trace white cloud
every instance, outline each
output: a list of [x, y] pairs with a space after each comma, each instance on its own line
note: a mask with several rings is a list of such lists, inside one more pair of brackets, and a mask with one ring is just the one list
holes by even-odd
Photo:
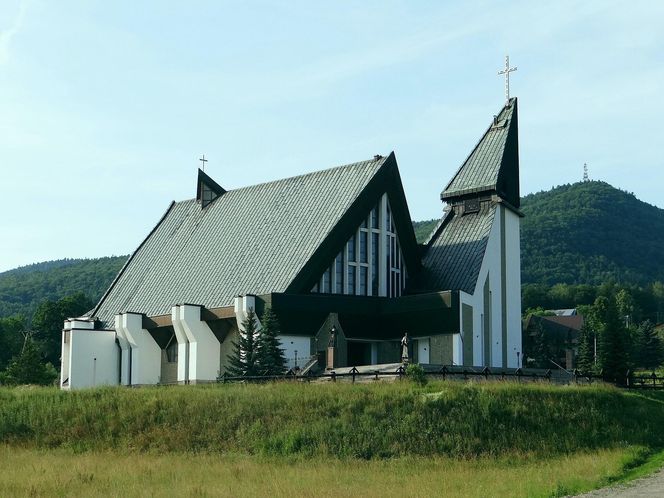
[[27, 0], [21, 0], [19, 3], [19, 8], [12, 25], [7, 29], [1, 32], [0, 33], [0, 64], [3, 64], [7, 62], [9, 58], [9, 51], [11, 40], [22, 28], [27, 10], [28, 2]]

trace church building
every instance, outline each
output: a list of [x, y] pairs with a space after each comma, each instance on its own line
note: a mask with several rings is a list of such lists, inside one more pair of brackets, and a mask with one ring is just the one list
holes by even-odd
[[281, 344], [290, 367], [325, 369], [400, 362], [400, 340], [406, 331], [412, 342], [411, 360], [422, 364], [517, 368], [521, 352], [520, 243], [520, 210], [517, 99], [511, 98], [493, 120], [473, 150], [442, 191], [442, 217], [424, 244], [417, 243], [394, 152], [352, 164], [228, 191], [199, 169], [196, 198], [172, 203], [157, 224], [129, 258], [97, 305], [84, 316], [66, 320], [62, 336], [61, 388], [72, 389], [107, 384], [136, 385], [213, 382], [223, 373], [250, 308], [260, 317], [268, 305], [279, 319]]

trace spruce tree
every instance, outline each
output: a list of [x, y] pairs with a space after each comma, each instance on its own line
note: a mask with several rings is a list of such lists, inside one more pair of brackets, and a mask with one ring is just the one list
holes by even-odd
[[601, 324], [601, 331], [599, 335], [598, 360], [598, 364], [603, 371], [606, 379], [613, 380], [622, 380], [628, 369], [628, 347], [627, 332], [619, 316], [617, 306], [614, 298], [608, 298], [601, 295], [596, 301], [594, 306], [597, 317]]
[[590, 320], [586, 319], [579, 333], [577, 365], [578, 369], [585, 373], [589, 373], [594, 371], [595, 364], [594, 351], [595, 330], [592, 327]]
[[535, 361], [535, 368], [549, 368], [551, 364], [550, 361], [551, 355], [549, 341], [545, 330], [541, 320], [538, 320], [535, 327], [535, 333], [533, 339], [533, 351], [532, 356]]
[[240, 331], [238, 341], [233, 342], [233, 352], [228, 356], [229, 362], [228, 374], [232, 376], [250, 376], [257, 375], [256, 354], [256, 316], [252, 308], [250, 308], [245, 319], [242, 322], [242, 327], [245, 331]]
[[656, 369], [662, 364], [664, 352], [662, 341], [655, 330], [654, 326], [651, 321], [646, 321], [640, 324], [636, 332], [636, 350], [637, 356], [635, 359], [638, 366], [648, 369]]
[[278, 337], [280, 330], [279, 322], [275, 314], [270, 307], [266, 307], [261, 319], [262, 327], [259, 333], [256, 346], [256, 358], [259, 372], [263, 375], [282, 375], [285, 371], [286, 361], [285, 356]]

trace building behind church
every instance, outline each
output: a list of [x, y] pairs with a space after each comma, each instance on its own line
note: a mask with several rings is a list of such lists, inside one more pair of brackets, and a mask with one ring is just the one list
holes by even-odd
[[277, 314], [281, 329], [280, 340], [290, 366], [317, 365], [320, 369], [400, 362], [400, 340], [406, 331], [412, 339], [412, 360], [424, 364], [518, 367], [521, 350], [520, 249], [519, 238], [520, 210], [517, 102], [513, 97], [504, 106], [442, 192], [443, 211], [441, 219], [424, 244], [417, 244], [394, 153], [347, 165], [272, 182], [227, 191], [202, 171], [198, 172], [196, 199], [172, 203], [146, 239], [138, 246], [94, 309], [84, 316], [67, 320], [63, 329], [61, 388], [72, 389], [104, 384], [139, 385], [210, 382], [226, 371], [229, 356], [250, 308], [260, 316], [267, 305]]

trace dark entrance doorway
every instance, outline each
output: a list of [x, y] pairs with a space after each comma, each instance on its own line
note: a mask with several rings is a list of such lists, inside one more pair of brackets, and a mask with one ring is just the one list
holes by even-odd
[[367, 342], [361, 342], [347, 341], [348, 360], [347, 365], [350, 367], [354, 366], [367, 365], [371, 364], [371, 343]]

